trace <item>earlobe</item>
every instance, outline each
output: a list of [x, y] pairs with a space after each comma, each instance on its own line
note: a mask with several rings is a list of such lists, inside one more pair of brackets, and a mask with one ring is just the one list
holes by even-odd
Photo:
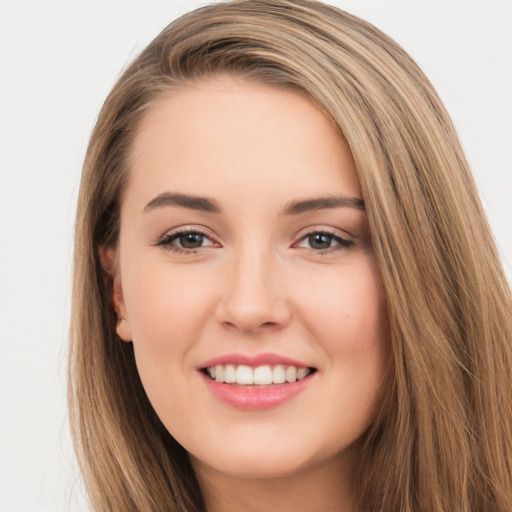
[[112, 287], [112, 298], [117, 317], [116, 330], [118, 335], [123, 341], [130, 342], [132, 341], [132, 337], [131, 328], [126, 309], [120, 276], [117, 270], [113, 276]]
[[117, 259], [115, 248], [110, 248], [100, 247], [99, 253], [101, 264], [103, 268], [110, 278], [111, 290], [112, 296], [111, 297], [117, 319], [116, 324], [116, 331], [119, 337], [124, 341], [128, 342], [132, 341], [131, 329], [126, 309]]
[[118, 317], [116, 325], [116, 331], [120, 339], [126, 342], [131, 342], [132, 338], [131, 329], [129, 321], [123, 316], [118, 313]]

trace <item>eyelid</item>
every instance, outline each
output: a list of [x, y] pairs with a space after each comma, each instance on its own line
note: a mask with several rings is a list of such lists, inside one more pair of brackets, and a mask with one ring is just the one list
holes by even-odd
[[[199, 250], [214, 246], [221, 246], [214, 234], [208, 229], [203, 226], [190, 224], [192, 225], [184, 225], [173, 228], [166, 231], [155, 240], [156, 241], [150, 245], [159, 246], [167, 250], [192, 254]], [[185, 235], [189, 233], [196, 233], [203, 236], [212, 242], [212, 244], [207, 246], [191, 249], [177, 247], [173, 247], [170, 243], [181, 235]]]
[[[302, 249], [316, 255], [324, 255], [330, 253], [334, 253], [338, 251], [346, 251], [351, 249], [355, 244], [354, 238], [346, 232], [338, 228], [322, 225], [314, 225], [306, 228], [298, 233], [295, 241], [292, 246], [293, 248]], [[300, 247], [299, 244], [310, 235], [317, 234], [322, 234], [320, 233], [331, 235], [338, 243], [338, 245], [324, 249], [316, 249], [305, 247]]]
[[326, 233], [336, 237], [341, 238], [347, 241], [354, 241], [354, 238], [351, 234], [344, 230], [330, 226], [323, 225], [315, 225], [309, 226], [300, 230], [296, 236], [296, 240], [302, 239], [307, 236], [312, 234], [319, 233]]
[[[190, 255], [202, 250], [212, 247], [221, 247], [221, 244], [211, 230], [202, 225], [181, 225], [166, 231], [155, 240], [151, 245], [161, 247], [166, 250], [173, 252], [186, 254]], [[350, 250], [355, 244], [353, 236], [341, 229], [323, 225], [315, 225], [302, 229], [296, 236], [291, 248], [302, 249], [316, 255], [321, 255], [346, 250]], [[322, 233], [333, 237], [337, 242], [336, 246], [323, 249], [319, 249], [304, 247], [300, 247], [301, 242], [309, 236]], [[197, 233], [208, 239], [212, 243], [205, 246], [201, 246], [196, 248], [188, 248], [172, 245], [172, 242], [181, 236], [189, 233]]]

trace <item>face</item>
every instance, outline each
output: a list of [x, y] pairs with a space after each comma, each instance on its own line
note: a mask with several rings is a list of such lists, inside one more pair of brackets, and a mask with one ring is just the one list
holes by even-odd
[[221, 77], [187, 86], [162, 99], [144, 118], [133, 145], [129, 180], [122, 200], [120, 241], [117, 249], [114, 302], [124, 321], [117, 324], [120, 338], [133, 343], [138, 370], [150, 401], [166, 428], [187, 449], [196, 465], [226, 474], [253, 477], [282, 476], [332, 463], [343, 465], [356, 441], [372, 423], [389, 359], [385, 308], [360, 189], [350, 151], [328, 118], [309, 100], [291, 91]]

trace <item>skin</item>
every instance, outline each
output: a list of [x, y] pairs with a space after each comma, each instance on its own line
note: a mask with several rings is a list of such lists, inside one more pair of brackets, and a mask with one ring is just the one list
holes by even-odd
[[[133, 342], [139, 373], [151, 403], [169, 432], [189, 451], [209, 512], [250, 511], [353, 511], [351, 488], [358, 457], [358, 441], [373, 421], [389, 361], [388, 331], [382, 288], [373, 252], [364, 210], [349, 205], [323, 208], [292, 214], [284, 212], [292, 202], [334, 196], [361, 199], [361, 192], [350, 150], [328, 118], [311, 101], [294, 92], [220, 76], [187, 86], [163, 98], [143, 119], [134, 142], [129, 180], [122, 199], [120, 243], [110, 256], [116, 261], [114, 276], [114, 302], [120, 318], [117, 329], [122, 340]], [[233, 353], [256, 355], [267, 351], [300, 360], [317, 369], [306, 389], [278, 407], [255, 411], [241, 410], [218, 400], [210, 393], [198, 368], [207, 359]], [[210, 198], [222, 212], [218, 213], [152, 201], [168, 192]], [[176, 232], [199, 231], [199, 248], [186, 249]], [[311, 242], [312, 232], [328, 233], [323, 249]]]

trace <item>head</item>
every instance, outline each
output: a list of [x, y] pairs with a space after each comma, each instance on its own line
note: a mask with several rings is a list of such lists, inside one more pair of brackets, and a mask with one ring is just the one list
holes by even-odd
[[[186, 91], [225, 80], [258, 90], [270, 90], [307, 104], [327, 121], [349, 155], [355, 178], [354, 191], [365, 203], [368, 234], [379, 284], [378, 300], [385, 317], [381, 322], [389, 352], [378, 402], [358, 442], [358, 494], [365, 510], [390, 510], [430, 503], [430, 509], [470, 501], [482, 507], [491, 496], [505, 496], [505, 471], [488, 467], [507, 436], [493, 424], [500, 408], [510, 410], [510, 398], [490, 376], [502, 373], [511, 356], [498, 325], [510, 330], [510, 298], [473, 181], [450, 119], [425, 76], [399, 46], [368, 23], [328, 6], [307, 0], [241, 0], [199, 9], [169, 25], [125, 71], [105, 102], [91, 139], [84, 168], [77, 215], [70, 393], [78, 450], [82, 456], [94, 503], [98, 509], [160, 508], [172, 498], [178, 510], [199, 510], [198, 485], [189, 457], [154, 411], [141, 382], [132, 344], [123, 342], [131, 336], [119, 326], [116, 286], [123, 204], [132, 178], [137, 145], [143, 126], [168, 101], [185, 101]], [[494, 441], [484, 448], [478, 436], [468, 436], [467, 431], [492, 432]], [[495, 476], [493, 484], [483, 477], [485, 465]], [[478, 465], [474, 453], [482, 454]]]

